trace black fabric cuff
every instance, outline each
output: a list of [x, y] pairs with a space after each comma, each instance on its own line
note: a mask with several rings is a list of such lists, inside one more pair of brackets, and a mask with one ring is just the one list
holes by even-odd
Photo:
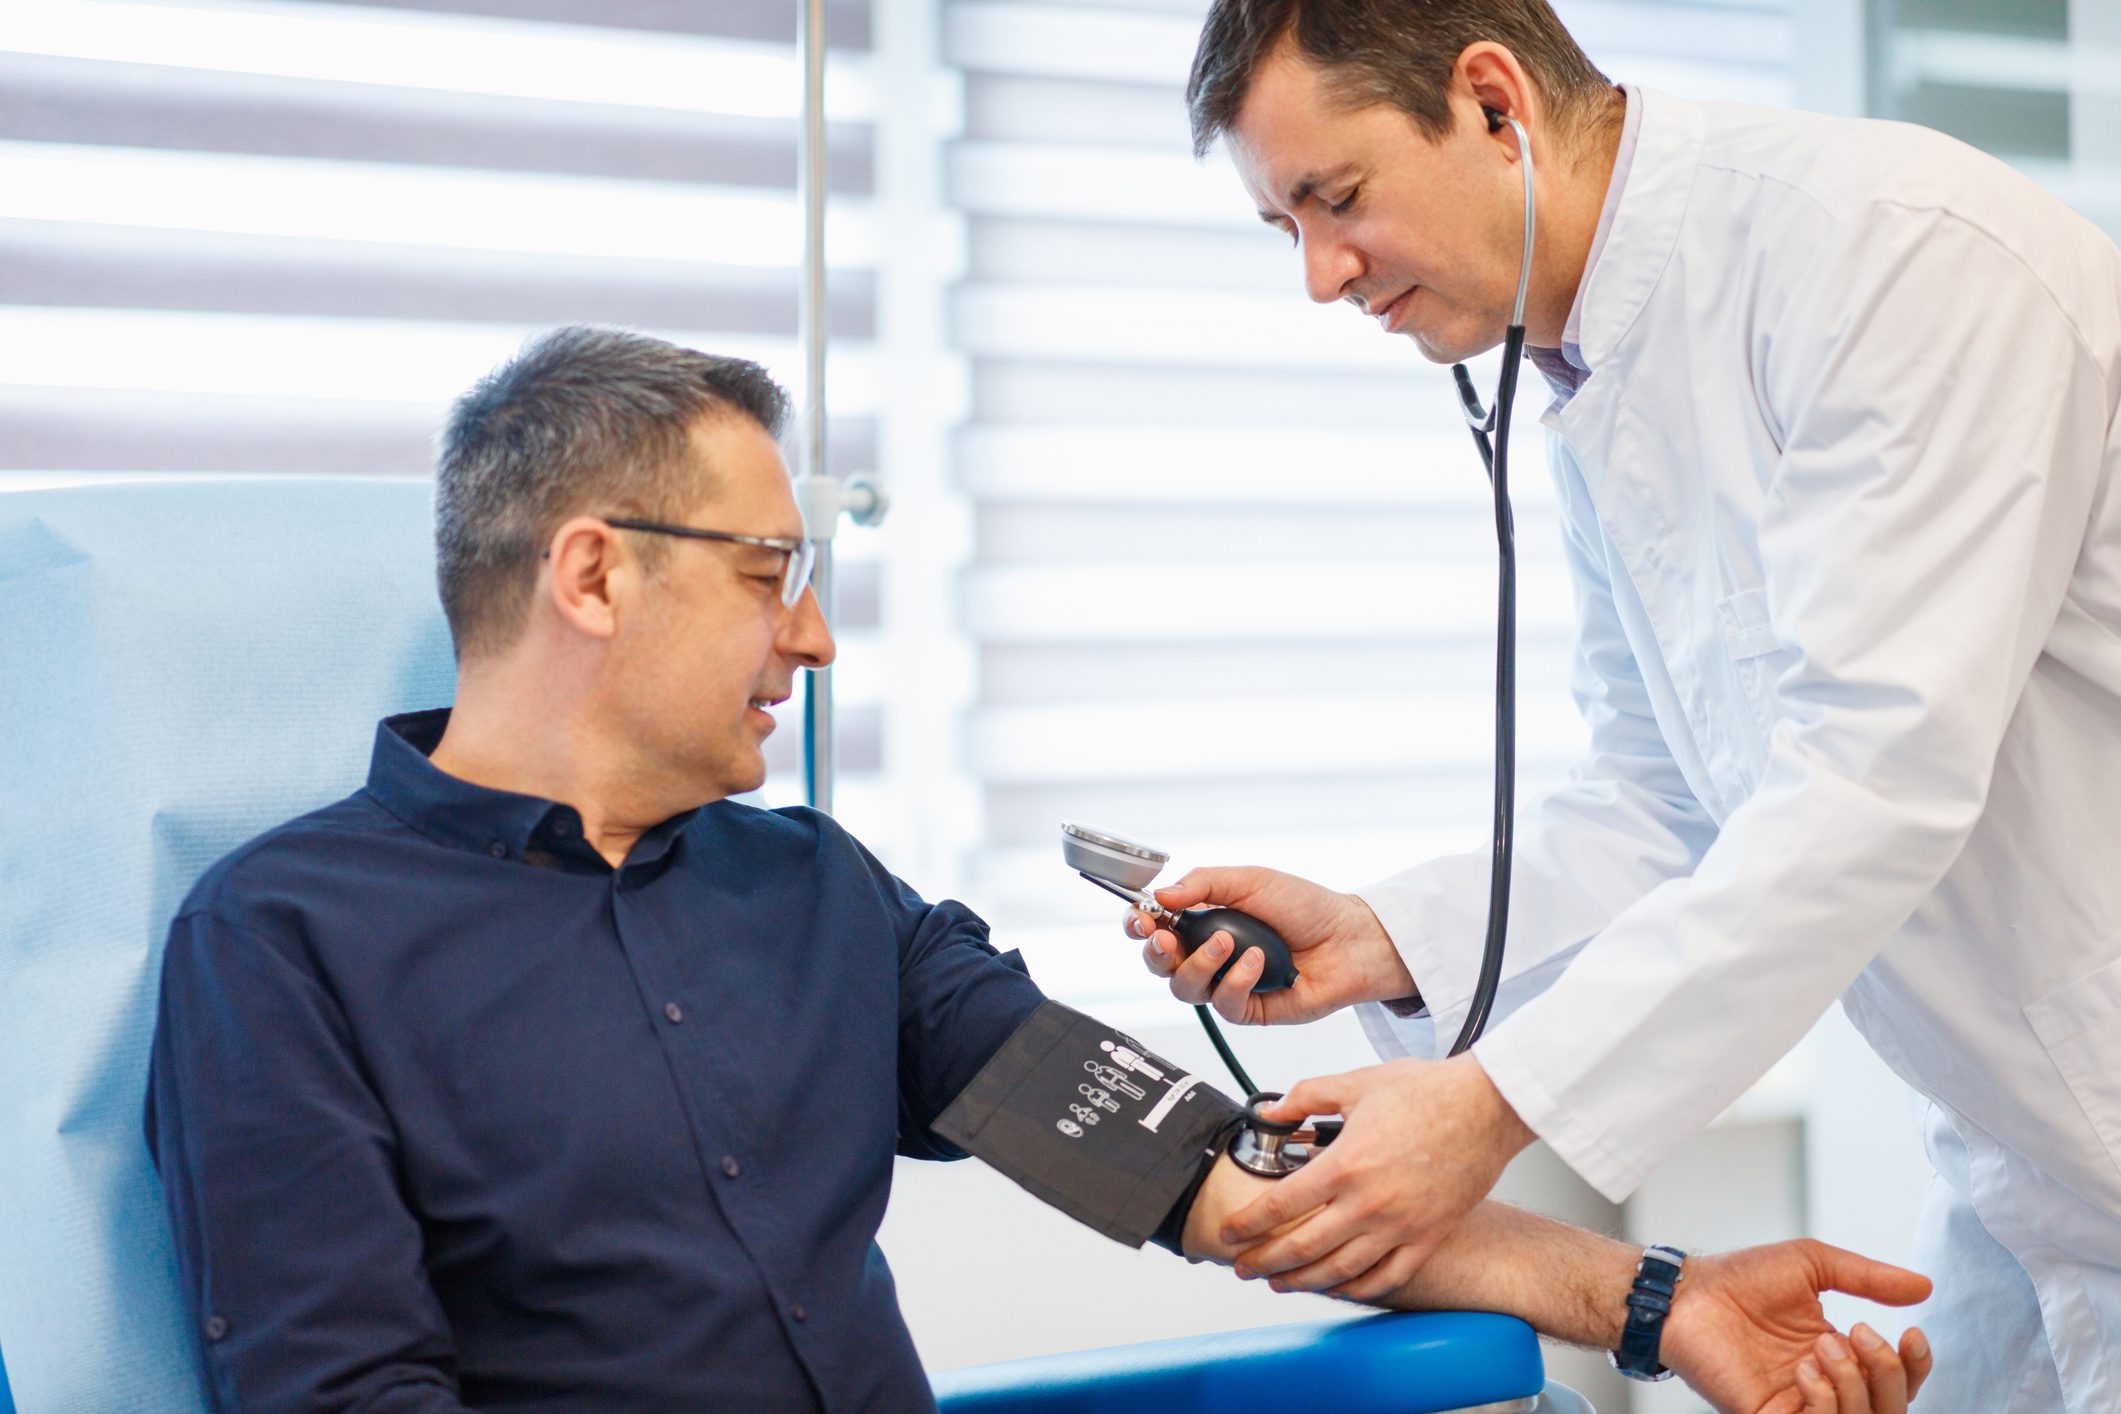
[[1226, 1133], [1243, 1114], [1240, 1105], [1122, 1033], [1059, 1003], [1047, 1001], [1034, 1011], [932, 1126], [937, 1134], [989, 1163], [1028, 1192], [1116, 1241], [1137, 1248], [1152, 1237], [1176, 1251], [1185, 1216]]
[[1227, 1147], [1230, 1135], [1237, 1129], [1238, 1121], [1234, 1119], [1220, 1129], [1211, 1145], [1200, 1156], [1193, 1175], [1184, 1190], [1172, 1204], [1162, 1221], [1148, 1239], [1148, 1243], [1184, 1257], [1183, 1234], [1193, 1205], [1210, 1172]]

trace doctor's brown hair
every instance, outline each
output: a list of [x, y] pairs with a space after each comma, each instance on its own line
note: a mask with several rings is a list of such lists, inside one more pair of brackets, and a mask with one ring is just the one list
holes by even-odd
[[1528, 72], [1563, 129], [1582, 129], [1607, 112], [1613, 91], [1609, 80], [1594, 66], [1544, 0], [1215, 0], [1203, 25], [1186, 91], [1195, 156], [1200, 158], [1236, 122], [1258, 66], [1288, 37], [1298, 54], [1325, 72], [1334, 95], [1352, 108], [1384, 103], [1404, 111], [1430, 140], [1442, 139], [1453, 127], [1447, 94], [1458, 55], [1475, 42], [1490, 41], [1508, 48]]

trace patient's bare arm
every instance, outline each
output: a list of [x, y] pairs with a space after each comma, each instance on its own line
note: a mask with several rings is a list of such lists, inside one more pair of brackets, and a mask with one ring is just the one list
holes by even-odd
[[[1931, 1366], [1920, 1332], [1909, 1331], [1897, 1352], [1860, 1326], [1852, 1343], [1835, 1333], [1820, 1311], [1818, 1292], [1835, 1288], [1893, 1305], [1912, 1304], [1929, 1294], [1926, 1278], [1815, 1242], [1796, 1241], [1690, 1258], [1662, 1338], [1662, 1358], [1718, 1409], [1753, 1414], [1899, 1414]], [[1407, 1282], [1372, 1303], [1396, 1309], [1479, 1309], [1515, 1314], [1549, 1337], [1608, 1351], [1618, 1345], [1641, 1248], [1491, 1200], [1474, 1207]], [[1237, 1252], [1219, 1238], [1223, 1218], [1252, 1201], [1269, 1182], [1247, 1174], [1225, 1158], [1216, 1163], [1188, 1215], [1184, 1244], [1187, 1255], [1229, 1264]]]
[[[1474, 1208], [1407, 1283], [1375, 1303], [1399, 1309], [1483, 1309], [1518, 1315], [1551, 1337], [1609, 1350], [1618, 1344], [1639, 1248], [1499, 1203], [1486, 1202]], [[1219, 1236], [1220, 1221], [1270, 1185], [1223, 1158], [1210, 1175], [1189, 1214], [1185, 1234], [1186, 1255], [1228, 1264], [1238, 1254]]]

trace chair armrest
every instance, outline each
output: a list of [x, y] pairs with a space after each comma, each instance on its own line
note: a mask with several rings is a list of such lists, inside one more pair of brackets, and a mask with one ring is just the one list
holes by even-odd
[[971, 1367], [934, 1374], [931, 1379], [944, 1414], [1182, 1414], [1262, 1408], [1285, 1414], [1316, 1407], [1342, 1414], [1441, 1414], [1500, 1406], [1505, 1410], [1540, 1393], [1545, 1384], [1542, 1358], [1532, 1328], [1513, 1317], [1473, 1311], [1398, 1314], [1225, 1332]]

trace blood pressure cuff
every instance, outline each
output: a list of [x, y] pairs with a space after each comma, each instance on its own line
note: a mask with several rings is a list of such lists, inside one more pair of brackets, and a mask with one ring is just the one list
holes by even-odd
[[1116, 1241], [1138, 1248], [1151, 1237], [1176, 1251], [1187, 1211], [1206, 1173], [1243, 1116], [1242, 1107], [1178, 1066], [1147, 1051], [1138, 1041], [1068, 1007], [1048, 1000], [1036, 1009], [931, 1126], [937, 1134], [982, 1159], [1043, 1201]]

